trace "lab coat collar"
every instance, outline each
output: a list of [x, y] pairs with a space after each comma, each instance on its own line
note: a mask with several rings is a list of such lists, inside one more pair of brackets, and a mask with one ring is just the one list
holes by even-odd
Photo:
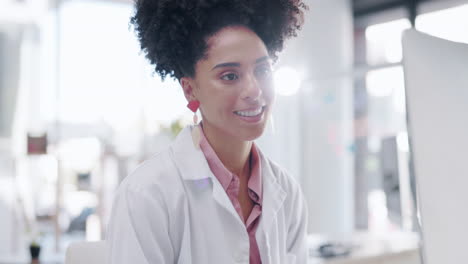
[[192, 137], [192, 129], [197, 128], [191, 125], [186, 127], [180, 132], [172, 146], [172, 148], [175, 160], [177, 166], [180, 171], [181, 175], [184, 180], [201, 180], [206, 178], [210, 178], [210, 173], [206, 172], [211, 172], [205, 156], [200, 148], [195, 148]]
[[[211, 171], [202, 150], [194, 147], [192, 136], [192, 130], [195, 126], [188, 126], [180, 132], [172, 146], [175, 162], [181, 174], [182, 179], [195, 181], [210, 178], [212, 179], [213, 193], [214, 199], [227, 210], [234, 215], [238, 216], [238, 214], [233, 206], [226, 193]], [[257, 149], [260, 157], [260, 165], [262, 169], [263, 192], [262, 211], [261, 221], [257, 230], [257, 238], [265, 241], [270, 226], [277, 213], [280, 209], [286, 197], [286, 193], [281, 185], [277, 181], [278, 172], [274, 172], [270, 162], [264, 156], [260, 149]], [[241, 218], [237, 217], [242, 224]]]
[[192, 137], [192, 130], [196, 128], [195, 126], [188, 126], [180, 132], [172, 146], [172, 149], [176, 165], [180, 172], [181, 176], [184, 181], [191, 181], [197, 185], [206, 186], [206, 182], [211, 178], [213, 198], [216, 202], [230, 213], [235, 216], [239, 223], [243, 225], [243, 223], [225, 191], [224, 190], [221, 184], [210, 170], [208, 163], [201, 149], [195, 147], [194, 141]]

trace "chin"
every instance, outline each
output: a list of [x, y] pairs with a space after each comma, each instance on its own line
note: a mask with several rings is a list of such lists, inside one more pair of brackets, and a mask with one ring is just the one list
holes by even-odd
[[255, 127], [239, 129], [239, 133], [236, 135], [234, 136], [238, 137], [240, 136], [243, 141], [251, 141], [255, 140], [261, 136], [262, 136], [265, 129], [265, 124], [260, 124], [262, 125], [255, 126]]

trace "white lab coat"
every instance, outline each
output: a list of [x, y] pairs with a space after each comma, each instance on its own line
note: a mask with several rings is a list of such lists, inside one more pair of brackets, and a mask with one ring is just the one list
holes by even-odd
[[[116, 196], [108, 229], [109, 259], [112, 264], [159, 264], [163, 263], [198, 264], [249, 263], [249, 239], [245, 226], [218, 180], [212, 173], [202, 151], [194, 147], [191, 134], [192, 127], [187, 127], [179, 135], [173, 144], [166, 150], [152, 157], [141, 165], [121, 183]], [[307, 262], [306, 226], [307, 220], [307, 210], [300, 187], [295, 180], [277, 165], [266, 159], [260, 151], [263, 188], [263, 196], [262, 213], [256, 235], [261, 258], [263, 264], [289, 264], [298, 263], [302, 264]]]

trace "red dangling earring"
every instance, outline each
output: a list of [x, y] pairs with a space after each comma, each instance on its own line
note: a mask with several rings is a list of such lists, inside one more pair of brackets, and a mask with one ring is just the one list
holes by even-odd
[[197, 100], [193, 100], [189, 102], [187, 106], [194, 114], [193, 119], [194, 125], [197, 125], [198, 123], [198, 117], [196, 113], [200, 105], [200, 102]]

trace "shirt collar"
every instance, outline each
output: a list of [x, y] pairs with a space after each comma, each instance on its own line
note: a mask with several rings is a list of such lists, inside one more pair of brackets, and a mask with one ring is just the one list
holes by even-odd
[[[202, 129], [200, 129], [200, 147], [205, 157], [212, 172], [221, 184], [226, 192], [234, 176], [232, 172], [227, 169], [218, 157], [205, 136]], [[258, 198], [256, 202], [261, 204], [262, 198], [262, 177], [259, 152], [255, 144], [256, 143], [252, 143], [251, 154], [251, 174], [249, 178], [248, 184], [248, 188], [253, 191], [256, 197]]]
[[213, 148], [212, 148], [204, 134], [203, 129], [200, 129], [200, 147], [206, 159], [211, 170], [215, 176], [221, 184], [224, 190], [228, 190], [227, 189], [233, 177], [232, 173], [225, 167], [216, 154]]
[[259, 152], [255, 144], [255, 143], [252, 144], [251, 155], [251, 175], [249, 179], [248, 186], [248, 188], [254, 192], [257, 196], [258, 197], [257, 202], [261, 204], [262, 198], [262, 173], [260, 164], [261, 164]]

